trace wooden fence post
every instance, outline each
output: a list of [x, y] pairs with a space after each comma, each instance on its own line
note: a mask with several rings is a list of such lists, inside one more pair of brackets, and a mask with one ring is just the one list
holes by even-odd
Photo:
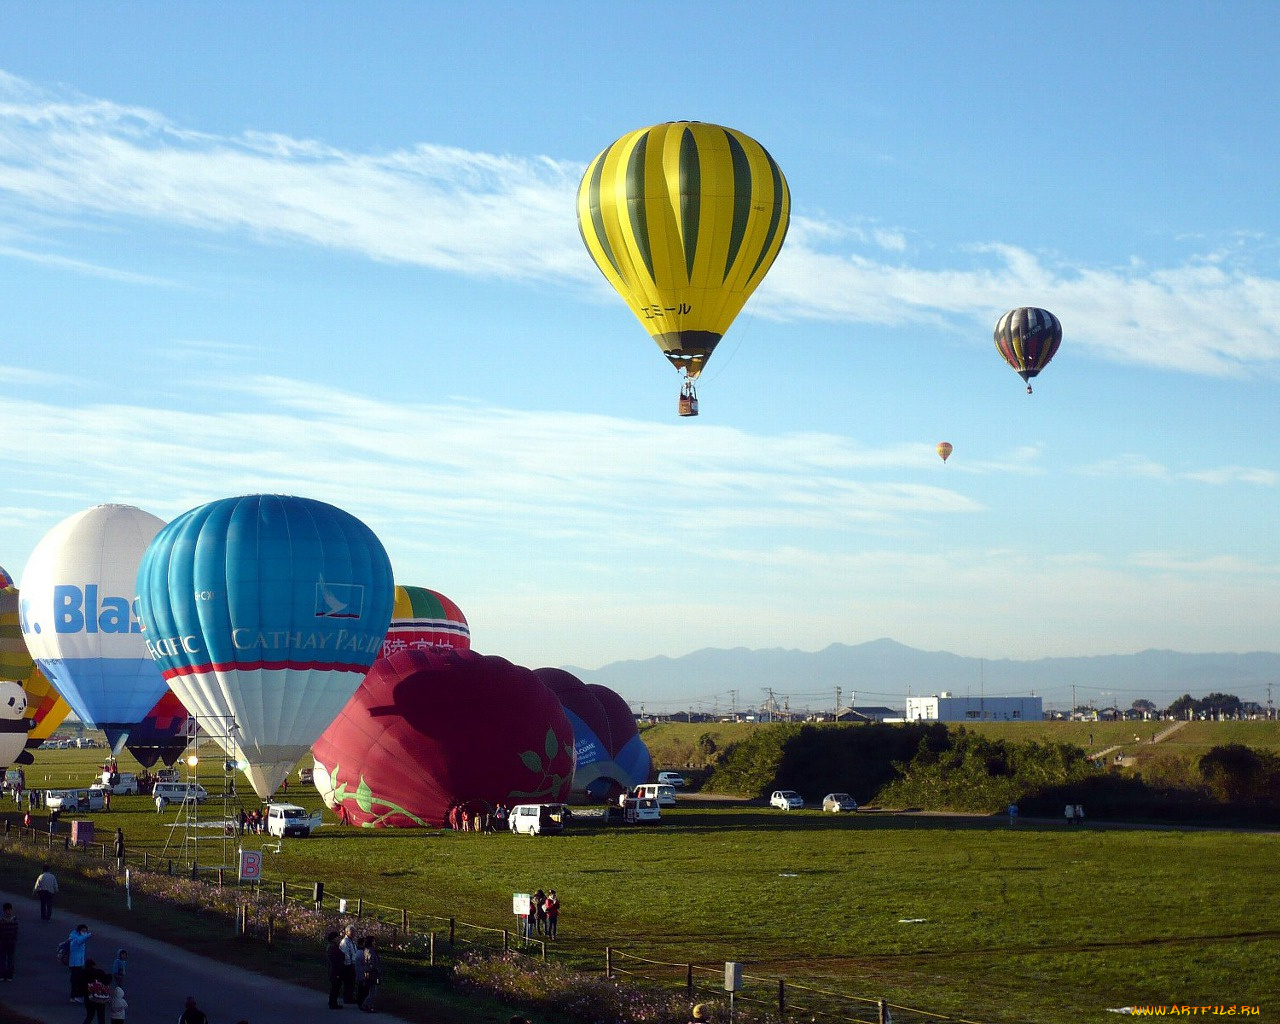
[[224, 869], [221, 867], [219, 867], [217, 877], [218, 881], [217, 882], [219, 890], [224, 887]]
[[606, 977], [611, 978], [613, 977], [612, 963], [612, 947], [606, 947], [605, 954], [606, 966], [605, 964]]
[[287, 900], [287, 882], [282, 878], [280, 885], [280, 903], [282, 906], [286, 904]]
[[888, 1006], [885, 999], [881, 998], [878, 1001], [878, 1018], [879, 1024], [888, 1024], [890, 1020]]
[[449, 919], [449, 939], [448, 939], [450, 947], [455, 946], [455, 933], [456, 919], [452, 915]]
[[547, 943], [544, 939], [540, 941], [541, 949], [541, 960], [545, 963], [547, 960]]
[[504, 954], [509, 952], [509, 932], [507, 928], [502, 928], [502, 950]]
[[356, 918], [362, 918], [363, 898], [359, 896], [356, 903]]
[[785, 979], [779, 979], [778, 984], [778, 1012], [780, 1016], [785, 1016], [786, 1008]]
[[269, 914], [267, 922], [267, 943], [269, 948], [272, 948], [274, 944], [275, 922], [275, 918], [274, 914]]
[[688, 963], [686, 971], [686, 991], [688, 996], [692, 997], [694, 989], [693, 972], [693, 965]]
[[429, 966], [435, 966], [435, 941], [436, 937], [434, 929], [429, 932]]
[[408, 919], [408, 910], [402, 907], [401, 914], [401, 927], [407, 937], [409, 928]]

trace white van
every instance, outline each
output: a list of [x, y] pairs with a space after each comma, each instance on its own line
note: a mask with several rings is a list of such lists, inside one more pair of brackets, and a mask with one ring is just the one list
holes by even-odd
[[283, 803], [272, 803], [267, 805], [267, 831], [269, 835], [280, 837], [309, 837], [312, 830], [312, 816], [307, 810], [298, 805]]
[[45, 792], [45, 805], [47, 809], [66, 813], [104, 810], [105, 802], [101, 789], [85, 789], [51, 790]]
[[651, 783], [636, 786], [630, 796], [634, 798], [656, 800], [659, 807], [676, 807], [675, 787], [667, 784]]
[[558, 834], [563, 831], [568, 814], [567, 809], [563, 804], [525, 804], [512, 807], [508, 818], [510, 831], [514, 834], [540, 835], [547, 834]]
[[207, 791], [200, 783], [172, 782], [156, 782], [153, 788], [152, 794], [153, 798], [163, 797], [170, 803], [174, 803], [192, 801], [196, 803], [202, 803], [210, 797]]
[[661, 818], [660, 808], [656, 799], [628, 797], [622, 801], [623, 820], [625, 824], [643, 824], [660, 822]]

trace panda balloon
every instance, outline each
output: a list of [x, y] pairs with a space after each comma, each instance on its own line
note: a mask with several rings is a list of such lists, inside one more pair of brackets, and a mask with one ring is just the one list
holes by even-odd
[[[20, 683], [3, 680], [0, 684], [0, 767], [7, 767], [18, 761], [24, 753], [28, 730], [32, 723], [24, 717], [27, 705], [27, 694]], [[29, 763], [30, 758], [27, 754], [25, 762]]]

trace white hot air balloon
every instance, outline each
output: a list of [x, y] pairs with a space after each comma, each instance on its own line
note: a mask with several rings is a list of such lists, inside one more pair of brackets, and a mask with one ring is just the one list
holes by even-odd
[[106, 731], [116, 754], [122, 748], [129, 728], [143, 719], [165, 690], [165, 682], [146, 645], [136, 605], [137, 570], [144, 552], [164, 523], [160, 518], [130, 505], [104, 504], [76, 513], [55, 526], [34, 548], [21, 579], [19, 604], [21, 628], [31, 655], [83, 724]]

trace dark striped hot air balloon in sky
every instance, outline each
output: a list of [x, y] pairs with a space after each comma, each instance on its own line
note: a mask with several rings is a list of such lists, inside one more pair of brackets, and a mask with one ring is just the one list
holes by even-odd
[[994, 333], [995, 345], [1003, 358], [1027, 383], [1027, 393], [1033, 392], [1030, 382], [1052, 359], [1062, 341], [1062, 328], [1058, 318], [1047, 310], [1033, 307], [1019, 307], [1005, 313], [998, 321]]
[[577, 209], [580, 232], [593, 260], [675, 367], [683, 374], [680, 415], [698, 415], [694, 384], [724, 333], [770, 268], [781, 247], [789, 225], [790, 196], [786, 180], [770, 154], [752, 138], [734, 129], [697, 122], [669, 122], [633, 131], [614, 142], [590, 163], [579, 187]]

